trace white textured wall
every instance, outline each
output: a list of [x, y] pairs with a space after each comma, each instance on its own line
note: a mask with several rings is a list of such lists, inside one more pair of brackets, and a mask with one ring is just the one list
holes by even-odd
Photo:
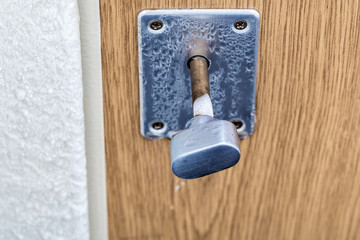
[[0, 239], [89, 239], [86, 171], [82, 82], [78, 12], [76, 0], [2, 0], [0, 6]]

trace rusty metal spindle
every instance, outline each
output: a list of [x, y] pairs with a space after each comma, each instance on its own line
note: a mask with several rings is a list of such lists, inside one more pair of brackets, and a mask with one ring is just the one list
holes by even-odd
[[208, 70], [209, 66], [208, 60], [202, 56], [194, 56], [189, 60], [189, 64], [191, 79], [192, 98], [193, 106], [193, 110], [194, 116], [205, 115], [213, 116], [213, 111], [210, 97], [209, 76]]
[[208, 63], [206, 59], [204, 57], [200, 56], [196, 56], [190, 59], [190, 70], [191, 78], [192, 100], [194, 104], [195, 100], [204, 95], [207, 94], [210, 96], [209, 80], [208, 69]]

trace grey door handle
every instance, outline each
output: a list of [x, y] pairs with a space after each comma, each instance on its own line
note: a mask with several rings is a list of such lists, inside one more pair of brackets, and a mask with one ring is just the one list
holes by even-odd
[[195, 178], [217, 172], [230, 167], [237, 163], [240, 157], [239, 138], [245, 138], [253, 133], [255, 118], [255, 103], [257, 52], [259, 29], [259, 14], [256, 10], [250, 9], [161, 9], [157, 10], [143, 10], [138, 16], [139, 66], [140, 106], [140, 130], [142, 135], [148, 139], [171, 138], [171, 165], [173, 173], [179, 177], [187, 179]]
[[191, 84], [193, 104], [193, 109], [194, 117], [187, 123], [186, 128], [173, 136], [171, 142], [171, 165], [173, 173], [177, 176], [181, 178], [189, 179], [201, 177], [230, 167], [234, 165], [239, 161], [240, 155], [239, 143], [237, 131], [233, 123], [224, 120], [220, 120], [213, 118], [213, 111], [210, 97], [208, 73], [209, 61], [203, 56], [198, 55], [190, 58], [189, 64], [191, 75]]

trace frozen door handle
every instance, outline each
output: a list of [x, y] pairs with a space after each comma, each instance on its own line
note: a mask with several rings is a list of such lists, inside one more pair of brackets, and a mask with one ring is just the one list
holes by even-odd
[[189, 64], [191, 75], [191, 84], [193, 104], [193, 111], [194, 117], [187, 124], [185, 129], [174, 135], [171, 141], [171, 165], [173, 173], [180, 178], [191, 179], [200, 177], [226, 169], [234, 165], [239, 161], [240, 155], [239, 143], [237, 131], [233, 123], [228, 121], [215, 119], [213, 116], [213, 110], [210, 97], [208, 73], [208, 60], [203, 56], [196, 56], [189, 59]]
[[149, 139], [171, 138], [171, 166], [173, 173], [179, 177], [187, 179], [196, 178], [217, 172], [235, 165], [240, 160], [239, 138], [244, 139], [254, 132], [256, 83], [257, 53], [259, 30], [259, 13], [253, 9], [160, 9], [158, 10], [144, 10], [138, 14], [139, 70], [140, 114], [140, 131], [143, 136]]

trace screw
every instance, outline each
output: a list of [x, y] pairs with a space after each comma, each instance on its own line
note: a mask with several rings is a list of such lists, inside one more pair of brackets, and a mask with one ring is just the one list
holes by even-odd
[[156, 130], [159, 130], [163, 128], [164, 127], [164, 123], [159, 121], [158, 122], [154, 122], [152, 125], [152, 128]]
[[238, 20], [236, 21], [235, 21], [234, 25], [235, 29], [240, 30], [244, 30], [247, 26], [247, 22], [244, 20]]
[[160, 30], [163, 26], [163, 22], [159, 20], [154, 20], [150, 22], [150, 28], [153, 30]]
[[242, 128], [244, 124], [243, 121], [239, 120], [234, 120], [231, 122], [235, 125], [236, 129], [241, 129]]

